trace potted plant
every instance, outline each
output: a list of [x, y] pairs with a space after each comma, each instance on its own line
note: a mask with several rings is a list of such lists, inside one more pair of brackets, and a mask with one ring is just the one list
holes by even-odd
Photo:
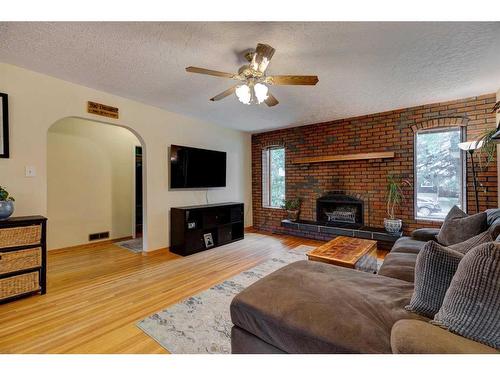
[[[488, 128], [483, 131], [478, 138], [477, 138], [471, 142], [475, 145], [474, 149], [479, 149], [479, 166], [481, 171], [484, 171], [495, 158], [497, 154], [497, 147], [500, 136], [500, 121], [496, 127], [497, 128]], [[491, 113], [500, 113], [500, 100], [494, 106]]]
[[0, 220], [5, 219], [6, 219], [11, 216], [14, 210], [14, 203], [15, 199], [11, 196], [9, 194], [7, 190], [5, 190], [1, 185], [0, 188]]
[[401, 232], [402, 226], [402, 220], [395, 217], [394, 211], [396, 207], [400, 204], [404, 197], [402, 189], [402, 185], [405, 184], [411, 187], [411, 184], [406, 180], [402, 180], [398, 177], [390, 173], [387, 178], [387, 213], [388, 217], [384, 219], [384, 225], [387, 232], [392, 233], [397, 233]]
[[283, 205], [282, 206], [283, 209], [287, 212], [287, 216], [289, 220], [294, 221], [298, 220], [298, 219], [300, 212], [301, 202], [301, 198], [292, 198], [294, 199], [289, 199], [285, 200]]
[[[500, 139], [500, 121], [496, 127], [497, 128], [488, 128], [483, 131], [478, 138], [467, 142], [462, 142], [458, 145], [461, 150], [466, 151], [470, 157], [471, 161], [473, 181], [473, 188], [476, 206], [476, 212], [480, 211], [479, 202], [479, 187], [486, 193], [486, 187], [477, 179], [476, 164], [474, 159], [474, 155], [477, 155], [476, 159], [478, 159], [479, 169], [482, 173], [486, 170], [491, 162], [494, 161], [497, 153], [497, 146]], [[500, 101], [493, 106], [492, 113], [500, 113]]]

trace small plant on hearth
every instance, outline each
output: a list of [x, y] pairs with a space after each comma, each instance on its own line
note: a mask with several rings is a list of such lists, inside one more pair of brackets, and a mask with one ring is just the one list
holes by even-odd
[[15, 199], [11, 196], [9, 195], [8, 191], [1, 186], [0, 187], [0, 220], [5, 219], [11, 216], [14, 210], [14, 203]]
[[389, 173], [387, 177], [387, 212], [388, 218], [384, 218], [384, 225], [387, 232], [393, 233], [397, 233], [401, 232], [402, 226], [402, 220], [396, 218], [394, 213], [396, 207], [400, 205], [404, 197], [402, 186], [405, 185], [411, 187], [411, 183], [407, 180], [400, 179], [402, 178], [392, 173]]
[[302, 201], [302, 199], [298, 197], [299, 198], [287, 199], [285, 200], [283, 206], [282, 204], [282, 208], [287, 212], [288, 219], [292, 221], [297, 221], [300, 213], [300, 209]]

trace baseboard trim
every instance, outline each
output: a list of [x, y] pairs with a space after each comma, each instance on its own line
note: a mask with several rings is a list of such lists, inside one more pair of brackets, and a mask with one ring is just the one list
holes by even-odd
[[92, 242], [79, 245], [75, 245], [68, 247], [61, 248], [48, 250], [48, 251], [52, 253], [56, 253], [74, 250], [77, 249], [86, 249], [95, 247], [99, 247], [105, 245], [114, 244], [112, 243], [119, 242], [129, 240], [134, 238], [132, 236], [128, 236], [124, 237]]
[[148, 256], [158, 254], [160, 252], [170, 252], [169, 247], [164, 247], [166, 248], [162, 248], [149, 251], [142, 251], [141, 255], [142, 254], [144, 256]]

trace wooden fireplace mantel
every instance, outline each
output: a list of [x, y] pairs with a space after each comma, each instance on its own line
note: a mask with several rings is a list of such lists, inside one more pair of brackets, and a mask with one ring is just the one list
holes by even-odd
[[340, 155], [322, 156], [312, 157], [296, 158], [292, 160], [292, 164], [303, 164], [316, 163], [327, 162], [344, 161], [359, 160], [378, 159], [395, 158], [395, 152], [373, 152], [372, 153], [368, 153], [348, 154]]

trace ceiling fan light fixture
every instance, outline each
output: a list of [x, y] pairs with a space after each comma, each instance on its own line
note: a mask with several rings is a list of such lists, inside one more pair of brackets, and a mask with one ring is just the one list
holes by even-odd
[[259, 105], [260, 104], [265, 101], [268, 97], [268, 87], [265, 85], [261, 83], [258, 83], [254, 85], [254, 93], [257, 101]]
[[250, 88], [248, 85], [244, 84], [238, 86], [235, 91], [237, 97], [240, 102], [244, 104], [250, 105], [251, 103], [251, 93]]
[[209, 69], [190, 66], [186, 68], [187, 72], [207, 75], [235, 80], [239, 82], [222, 92], [209, 99], [212, 101], [219, 101], [233, 94], [235, 94], [240, 102], [247, 105], [264, 103], [269, 107], [273, 107], [280, 103], [273, 94], [269, 92], [268, 85], [294, 85], [313, 86], [317, 84], [319, 80], [317, 76], [313, 75], [269, 75], [266, 73], [270, 62], [275, 52], [274, 48], [266, 44], [258, 43], [256, 49], [245, 54], [245, 58], [249, 63], [240, 67], [237, 74], [233, 74]]

